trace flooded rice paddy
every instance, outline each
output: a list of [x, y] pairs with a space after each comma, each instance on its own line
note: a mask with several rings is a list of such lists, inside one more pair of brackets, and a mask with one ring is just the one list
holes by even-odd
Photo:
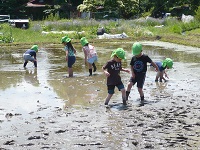
[[[122, 106], [121, 93], [116, 90], [110, 102], [110, 108], [105, 108], [104, 101], [107, 94], [106, 83], [106, 78], [101, 69], [101, 68], [110, 58], [111, 51], [119, 47], [123, 47], [126, 52], [127, 59], [123, 62], [123, 67], [128, 68], [132, 56], [131, 51], [132, 42], [113, 43], [104, 43], [103, 48], [101, 43], [95, 44], [98, 54], [97, 72], [95, 72], [93, 76], [89, 76], [88, 70], [84, 63], [84, 55], [79, 44], [73, 44], [77, 50], [76, 63], [73, 68], [74, 70], [74, 78], [68, 78], [65, 56], [62, 45], [48, 44], [50, 45], [39, 45], [40, 50], [37, 54], [38, 68], [34, 68], [33, 64], [29, 62], [26, 69], [23, 68], [23, 62], [22, 55], [29, 46], [13, 46], [1, 47], [0, 54], [0, 149], [10, 150], [33, 149], [54, 149], [58, 150], [79, 149], [95, 150], [98, 149], [109, 150], [120, 149], [124, 150], [143, 149], [200, 149], [200, 49], [197, 48], [155, 41], [157, 42], [142, 42], [144, 53], [148, 54], [154, 61], [159, 61], [169, 57], [174, 60], [174, 64], [173, 69], [167, 71], [170, 80], [166, 83], [154, 82], [156, 72], [149, 66], [144, 87], [145, 103], [141, 105], [136, 87], [132, 88], [127, 106]], [[127, 86], [131, 74], [121, 72], [121, 74], [124, 85]]]

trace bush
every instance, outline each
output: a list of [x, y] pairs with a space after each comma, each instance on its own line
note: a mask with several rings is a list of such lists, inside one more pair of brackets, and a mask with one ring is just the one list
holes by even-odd
[[171, 32], [181, 34], [182, 32], [182, 28], [180, 27], [181, 26], [176, 24], [174, 25], [170, 28]]
[[200, 22], [200, 6], [199, 6], [196, 12], [194, 13], [196, 13], [195, 18], [196, 20]]

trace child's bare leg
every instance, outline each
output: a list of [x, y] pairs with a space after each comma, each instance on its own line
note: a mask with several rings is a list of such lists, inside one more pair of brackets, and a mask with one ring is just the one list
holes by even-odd
[[126, 99], [127, 101], [130, 93], [131, 87], [132, 89], [133, 83], [131, 82], [129, 82], [127, 87], [126, 94]]
[[68, 68], [69, 77], [73, 77], [73, 69], [72, 68]]
[[158, 80], [160, 76], [160, 72], [158, 71], [156, 75], [155, 82], [158, 82]]
[[164, 80], [163, 73], [164, 72], [160, 72], [160, 80], [159, 80], [161, 83], [163, 78]]
[[88, 68], [91, 69], [92, 69], [92, 64], [88, 63]]
[[141, 100], [144, 100], [144, 96], [143, 89], [142, 88], [138, 88], [138, 91], [140, 95]]
[[104, 104], [107, 105], [108, 105], [109, 102], [113, 94], [108, 94], [107, 96]]
[[122, 90], [121, 88], [122, 98], [123, 104], [126, 105], [127, 104], [126, 101], [126, 92], [124, 87]]

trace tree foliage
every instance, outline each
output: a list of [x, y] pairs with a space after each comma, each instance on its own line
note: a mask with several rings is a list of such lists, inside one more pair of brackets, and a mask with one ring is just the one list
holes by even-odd
[[[153, 17], [162, 17], [164, 13], [168, 12], [179, 7], [180, 9], [176, 12], [177, 14], [179, 10], [182, 13], [187, 13], [193, 15], [198, 8], [199, 4], [200, 6], [200, 1], [198, 0], [167, 0], [169, 1], [163, 0], [99, 0], [84, 0], [82, 4], [78, 6], [78, 10], [82, 11], [80, 12], [87, 11], [99, 11], [95, 8], [99, 5], [101, 5], [104, 7], [104, 11], [117, 11], [118, 14], [124, 18], [132, 18], [130, 17], [141, 15], [146, 12], [150, 12]], [[184, 10], [188, 5], [189, 10]]]
[[8, 14], [12, 16], [12, 15], [19, 14], [19, 13], [23, 14], [24, 10], [25, 7], [29, 0], [1, 0], [0, 3], [0, 14], [4, 15], [8, 15]]

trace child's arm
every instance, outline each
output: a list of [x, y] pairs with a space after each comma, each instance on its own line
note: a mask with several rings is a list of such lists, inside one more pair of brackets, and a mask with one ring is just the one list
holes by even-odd
[[85, 66], [87, 63], [87, 51], [86, 53], [85, 49], [83, 49], [85, 61]]
[[169, 78], [165, 70], [164, 71], [165, 77], [169, 79]]
[[76, 54], [76, 52], [77, 52], [75, 48], [73, 47], [74, 54]]
[[164, 69], [164, 73], [165, 77], [169, 79], [169, 78], [165, 70]]
[[108, 70], [104, 68], [104, 67], [103, 65], [102, 69], [104, 73], [106, 76], [107, 77], [111, 76], [109, 75], [111, 74], [107, 71]]
[[131, 68], [131, 72], [132, 78], [135, 78], [135, 74], [132, 66], [129, 68]]
[[130, 73], [130, 70], [123, 68], [121, 68], [121, 72], [122, 71], [129, 73]]
[[167, 81], [164, 77], [164, 71], [165, 73], [164, 69], [161, 73], [160, 71], [160, 81], [161, 83], [163, 79], [165, 82]]
[[68, 61], [68, 50], [66, 50], [66, 61]]
[[156, 71], [159, 71], [159, 69], [157, 65], [152, 61], [151, 63], [153, 67], [154, 67]]

